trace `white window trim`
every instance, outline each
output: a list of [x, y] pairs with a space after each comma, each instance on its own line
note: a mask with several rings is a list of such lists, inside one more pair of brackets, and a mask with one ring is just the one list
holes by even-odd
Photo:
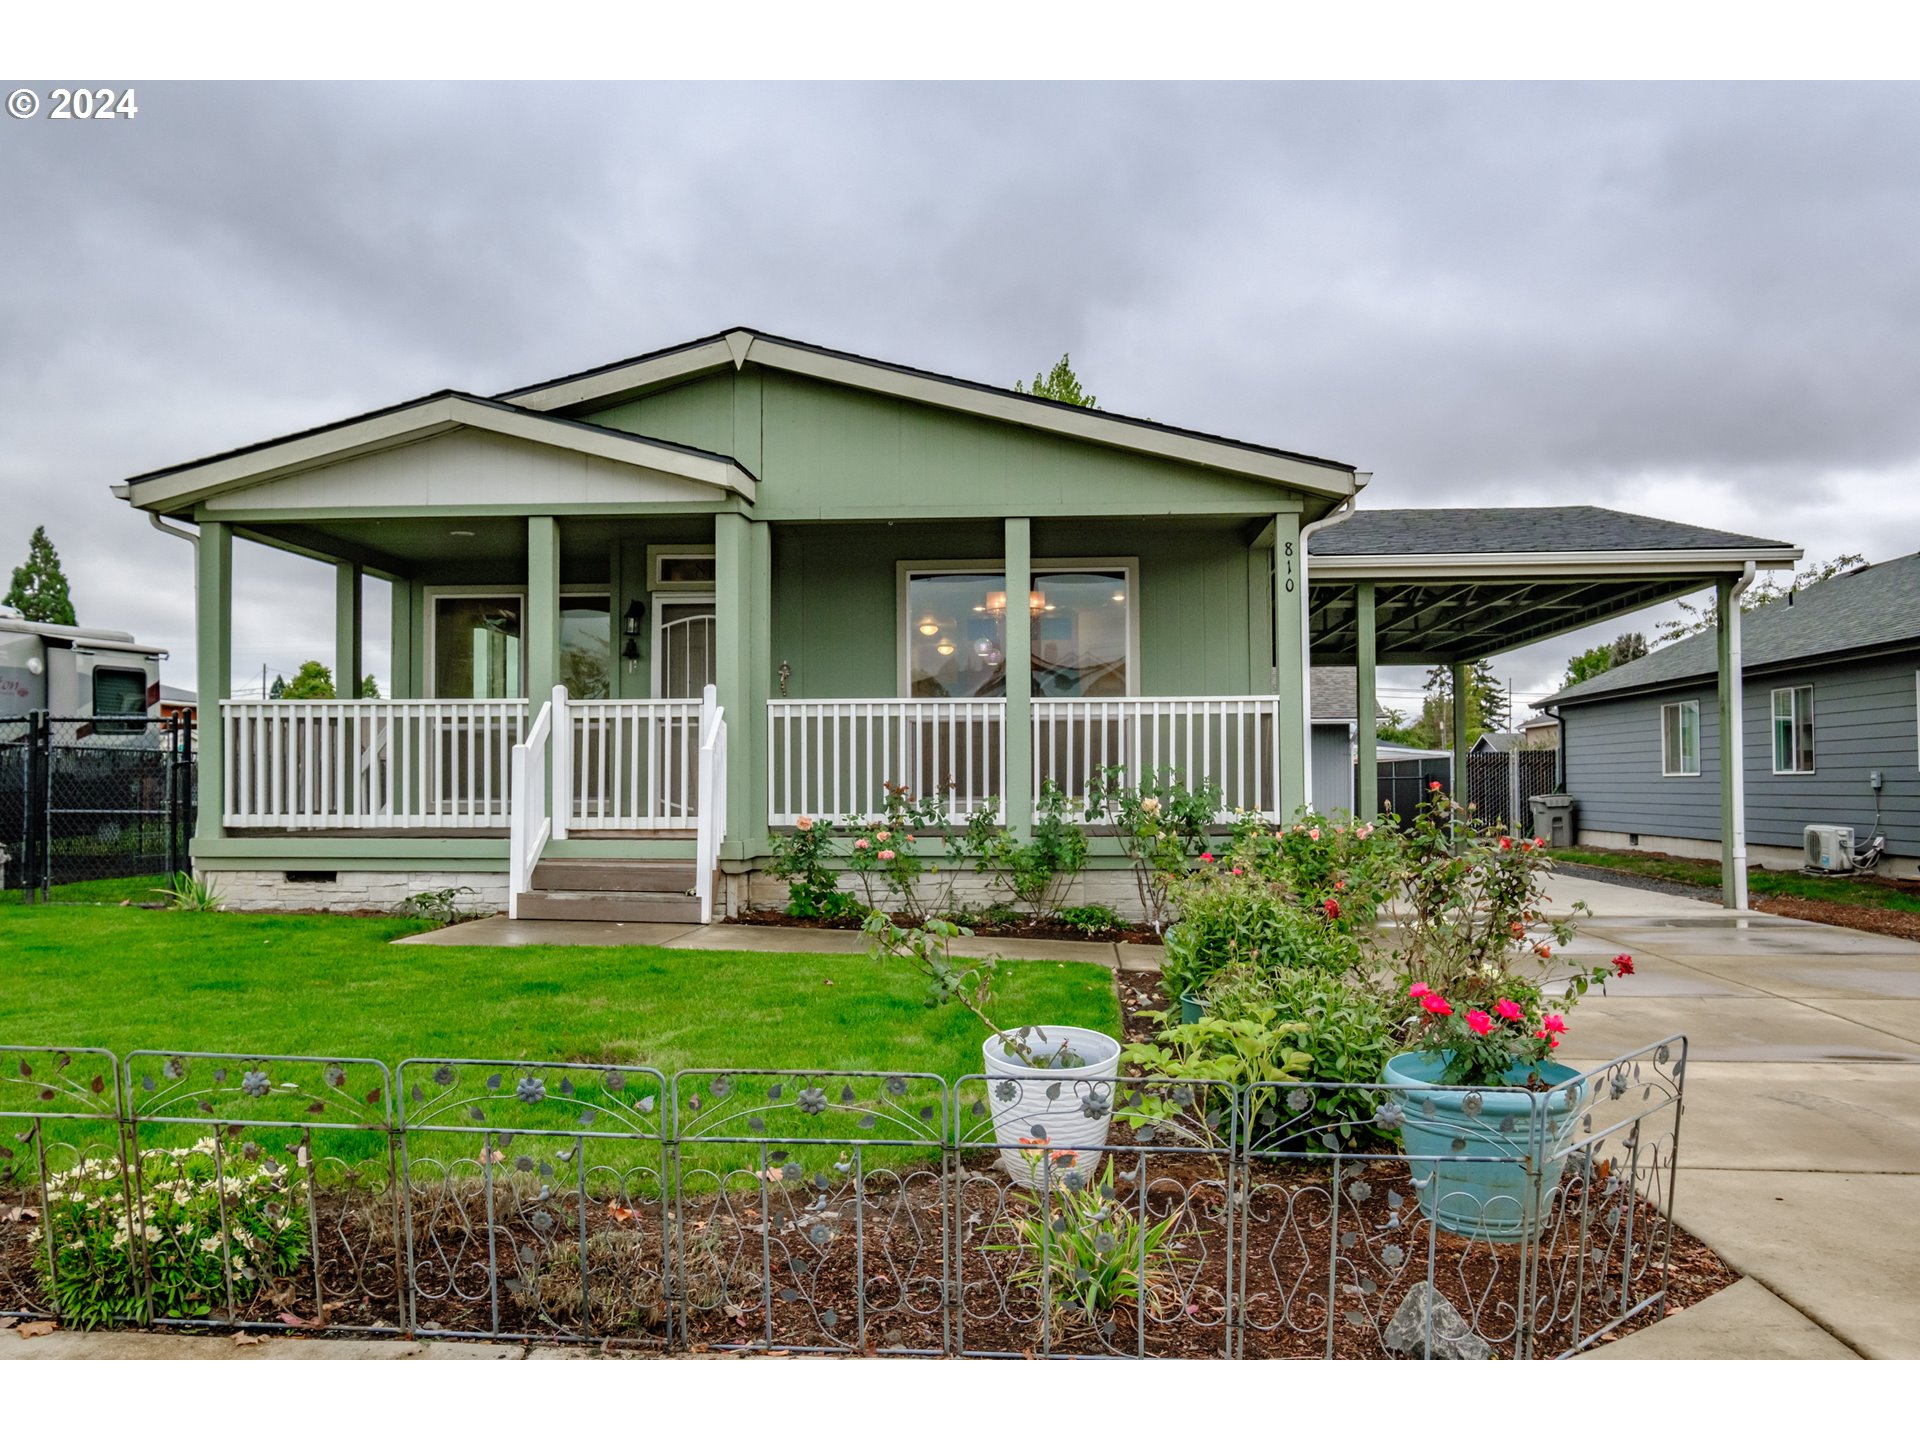
[[670, 593], [715, 593], [717, 582], [689, 581], [663, 581], [659, 579], [661, 562], [670, 558], [715, 558], [717, 548], [712, 545], [684, 544], [651, 544], [646, 547], [647, 586], [649, 594]]
[[[1696, 700], [1675, 701], [1662, 704], [1659, 719], [1663, 778], [1694, 778], [1700, 775], [1702, 740], [1700, 725], [1700, 702]], [[1666, 742], [1667, 729], [1665, 719], [1668, 710], [1684, 710], [1690, 707], [1694, 714], [1695, 751], [1692, 769], [1669, 769]], [[1679, 759], [1685, 763], [1684, 747], [1682, 743]], [[1684, 741], [1685, 723], [1680, 728], [1680, 737]]]
[[[908, 601], [910, 579], [922, 576], [953, 575], [1005, 575], [1003, 557], [965, 560], [916, 560], [896, 562], [897, 696], [911, 699], [911, 624]], [[1126, 672], [1126, 696], [1139, 695], [1140, 604], [1138, 556], [1130, 557], [1107, 557], [1031, 558], [1029, 577], [1040, 573], [1120, 571], [1125, 575], [1128, 600]]]
[[[524, 585], [450, 585], [422, 586], [422, 643], [423, 657], [422, 688], [428, 693], [421, 698], [431, 699], [446, 698], [438, 696], [436, 686], [436, 615], [438, 599], [442, 597], [467, 598], [513, 598], [520, 601], [523, 628], [527, 618], [528, 587]], [[604, 582], [580, 585], [562, 585], [557, 593], [562, 599], [577, 596], [606, 596], [609, 600], [611, 625], [618, 632], [619, 618], [611, 616], [611, 587]], [[525, 637], [523, 633], [523, 689], [525, 684]]]
[[[1817, 745], [1814, 745], [1814, 763], [1803, 770], [1797, 766], [1799, 749], [1798, 740], [1800, 720], [1798, 693], [1805, 691], [1811, 708], [1813, 686], [1808, 684], [1774, 688], [1770, 696], [1769, 723], [1769, 741], [1772, 752], [1773, 774], [1777, 776], [1811, 775], [1817, 772]], [[1786, 769], [1780, 768], [1777, 725], [1780, 717], [1777, 708], [1778, 698], [1784, 694], [1790, 697], [1791, 748], [1794, 765]]]

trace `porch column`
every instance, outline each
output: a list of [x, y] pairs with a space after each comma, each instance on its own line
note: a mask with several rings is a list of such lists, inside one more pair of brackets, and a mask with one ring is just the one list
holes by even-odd
[[[1024, 839], [1031, 835], [1033, 776], [1031, 691], [1032, 687], [1032, 616], [1029, 603], [1032, 573], [1031, 523], [1028, 517], [1009, 517], [1005, 520], [1004, 557], [1006, 596], [1004, 656], [1006, 681], [1004, 722], [1006, 759], [1003, 789], [1004, 823], [1017, 838]], [[1128, 777], [1137, 785], [1139, 777]]]
[[390, 636], [390, 670], [387, 698], [412, 698], [418, 694], [413, 677], [416, 637], [424, 624], [418, 584], [410, 580], [396, 579], [391, 583]]
[[753, 765], [749, 757], [762, 730], [752, 716], [754, 628], [753, 524], [744, 515], [725, 512], [715, 515], [715, 680], [718, 702], [724, 709], [729, 731], [728, 787], [725, 799], [726, 835], [721, 854], [730, 857], [740, 857], [766, 831], [765, 793], [752, 794]]
[[335, 696], [344, 699], [358, 698], [363, 674], [363, 573], [361, 565], [338, 561], [335, 566]]
[[196, 841], [218, 840], [223, 834], [224, 796], [224, 717], [221, 702], [230, 697], [232, 665], [232, 530], [226, 522], [202, 521], [195, 551], [198, 781]]
[[1376, 663], [1377, 650], [1375, 588], [1372, 581], [1362, 581], [1356, 587], [1356, 645], [1357, 770], [1354, 812], [1363, 821], [1372, 820], [1378, 811], [1378, 741]]
[[1277, 706], [1278, 797], [1280, 821], [1288, 821], [1307, 804], [1310, 760], [1306, 719], [1307, 667], [1304, 618], [1306, 596], [1300, 581], [1300, 525], [1298, 512], [1276, 514], [1274, 529], [1273, 625]]
[[530, 721], [558, 682], [560, 633], [559, 594], [559, 534], [555, 516], [530, 516], [528, 520], [527, 597], [522, 657], [526, 693], [530, 702]]
[[749, 855], [764, 853], [768, 832], [770, 756], [767, 738], [767, 711], [773, 688], [772, 619], [772, 581], [773, 567], [771, 525], [755, 520], [748, 525], [751, 598], [747, 638], [749, 686], [746, 712], [730, 723], [730, 743], [739, 747], [730, 758], [729, 774], [737, 774], [738, 809], [742, 827], [738, 832]]
[[1720, 580], [1716, 585], [1720, 793], [1722, 840], [1723, 904], [1727, 909], [1745, 910], [1748, 906], [1744, 779], [1743, 674], [1739, 585], [1731, 578]]

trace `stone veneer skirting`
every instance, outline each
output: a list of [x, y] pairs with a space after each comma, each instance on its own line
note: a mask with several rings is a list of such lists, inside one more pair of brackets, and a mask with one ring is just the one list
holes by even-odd
[[281, 911], [320, 910], [331, 911], [396, 910], [410, 895], [465, 886], [475, 893], [458, 897], [460, 908], [487, 912], [504, 910], [508, 904], [506, 872], [371, 871], [342, 869], [333, 872], [332, 880], [289, 880], [282, 870], [218, 870], [201, 872], [201, 878], [212, 880], [224, 909], [240, 911]]

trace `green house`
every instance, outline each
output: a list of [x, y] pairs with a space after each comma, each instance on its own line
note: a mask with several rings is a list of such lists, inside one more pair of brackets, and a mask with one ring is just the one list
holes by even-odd
[[[235, 905], [378, 905], [456, 883], [522, 915], [684, 918], [765, 898], [769, 834], [803, 817], [876, 813], [890, 784], [942, 798], [956, 819], [990, 804], [1017, 831], [1048, 781], [1075, 795], [1107, 764], [1219, 781], [1224, 808], [1287, 817], [1309, 803], [1315, 739], [1306, 690], [1308, 660], [1360, 668], [1355, 722], [1337, 737], [1371, 774], [1375, 664], [1465, 662], [1799, 554], [1776, 543], [1651, 520], [1603, 545], [1577, 511], [1487, 512], [1465, 548], [1440, 511], [1352, 512], [1367, 475], [1339, 462], [1105, 413], [740, 329], [489, 398], [450, 391], [125, 481], [115, 491], [159, 523], [195, 521], [201, 757], [196, 863]], [[391, 698], [296, 702], [231, 698], [232, 554], [241, 539], [336, 565], [337, 675], [361, 675], [361, 585], [369, 574], [392, 584]], [[1382, 541], [1314, 549], [1310, 607], [1307, 545], [1387, 520]], [[1116, 846], [1095, 838], [1094, 871], [1120, 865]], [[1531, 518], [1503, 540], [1501, 516]]]

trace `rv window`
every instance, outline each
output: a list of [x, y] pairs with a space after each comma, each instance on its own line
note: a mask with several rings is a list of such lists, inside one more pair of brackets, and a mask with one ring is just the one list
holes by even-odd
[[[143, 671], [114, 668], [96, 668], [93, 673], [92, 713], [97, 734], [138, 733], [143, 729], [147, 710], [147, 680]], [[139, 723], [109, 723], [104, 716], [139, 716]]]

